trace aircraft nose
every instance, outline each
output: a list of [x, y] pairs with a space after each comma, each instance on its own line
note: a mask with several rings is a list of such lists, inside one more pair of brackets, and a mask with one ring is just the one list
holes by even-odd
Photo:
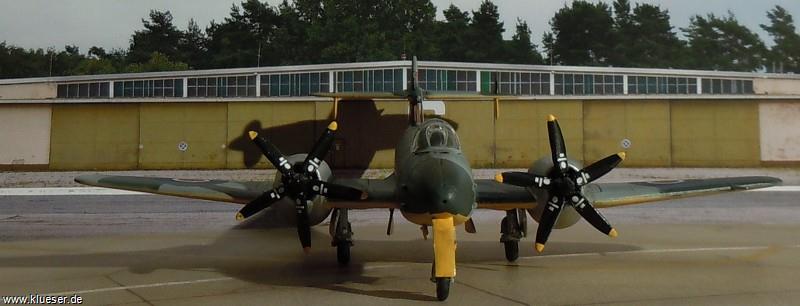
[[472, 186], [471, 174], [464, 168], [454, 162], [446, 159], [436, 158], [432, 158], [421, 163], [417, 166], [410, 182], [411, 186], [410, 191], [413, 201], [424, 206], [428, 212], [437, 213], [441, 212], [460, 213], [465, 213], [461, 210], [471, 206], [474, 201]]

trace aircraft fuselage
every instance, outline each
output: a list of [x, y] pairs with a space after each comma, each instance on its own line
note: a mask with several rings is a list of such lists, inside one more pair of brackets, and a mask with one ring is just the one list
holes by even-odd
[[422, 225], [432, 225], [432, 219], [452, 216], [456, 225], [466, 222], [476, 207], [476, 197], [475, 184], [469, 164], [462, 152], [455, 131], [446, 121], [438, 119], [428, 119], [418, 125], [409, 126], [399, 142], [395, 152], [395, 173], [397, 177], [397, 197], [402, 215], [411, 222]]

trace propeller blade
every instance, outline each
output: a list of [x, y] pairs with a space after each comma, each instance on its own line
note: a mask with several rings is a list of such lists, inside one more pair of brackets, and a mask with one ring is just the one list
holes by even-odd
[[337, 130], [338, 126], [337, 121], [332, 121], [314, 145], [304, 162], [305, 171], [310, 172], [315, 172], [333, 144], [335, 131]]
[[563, 207], [564, 201], [563, 197], [554, 196], [546, 205], [544, 209], [537, 229], [536, 242], [535, 248], [539, 253], [543, 252], [545, 244], [556, 222]]
[[311, 245], [311, 233], [308, 214], [307, 211], [307, 199], [301, 195], [296, 200], [296, 204], [297, 230], [299, 239], [303, 248], [303, 250], [307, 255], [310, 251]]
[[283, 175], [288, 176], [292, 174], [291, 167], [292, 166], [289, 162], [280, 151], [278, 148], [254, 131], [250, 131], [249, 135], [251, 139], [259, 148], [266, 157], [275, 168]]
[[626, 154], [625, 152], [621, 152], [609, 156], [590, 165], [581, 170], [577, 179], [576, 179], [579, 186], [585, 185], [597, 179], [598, 179], [612, 170], [622, 161], [625, 159]]
[[558, 170], [562, 175], [565, 174], [568, 166], [566, 147], [560, 127], [557, 120], [554, 115], [549, 115], [547, 124], [548, 130], [548, 134], [554, 168]]
[[499, 173], [494, 177], [497, 182], [523, 187], [538, 187], [549, 186], [551, 182], [549, 178], [545, 177], [537, 176], [529, 173], [523, 172], [502, 172], [504, 173]]
[[236, 219], [240, 221], [251, 216], [268, 207], [282, 198], [281, 194], [274, 190], [270, 190], [263, 193], [258, 197], [247, 204], [236, 214]]
[[367, 197], [367, 193], [361, 190], [352, 187], [330, 183], [322, 181], [316, 181], [312, 189], [318, 194], [330, 198], [342, 200], [350, 200], [354, 201], [359, 200], [365, 200]]
[[599, 231], [614, 238], [617, 236], [617, 232], [608, 222], [589, 202], [586, 198], [581, 195], [576, 194], [571, 196], [570, 203], [580, 215]]

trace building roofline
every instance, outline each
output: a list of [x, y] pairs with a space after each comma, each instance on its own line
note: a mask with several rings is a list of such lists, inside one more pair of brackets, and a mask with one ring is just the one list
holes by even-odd
[[[0, 79], [0, 85], [43, 83], [53, 83], [91, 81], [107, 81], [131, 79], [173, 78], [228, 75], [240, 75], [289, 72], [319, 71], [394, 68], [411, 67], [411, 60], [397, 61], [364, 62], [281, 66], [217, 69], [155, 72], [90, 75], [47, 77], [7, 79]], [[713, 71], [703, 70], [648, 68], [599, 67], [595, 66], [561, 66], [510, 64], [459, 62], [420, 61], [420, 68], [434, 68], [480, 70], [521, 71], [539, 71], [543, 72], [626, 74], [674, 76], [763, 79], [781, 79], [800, 80], [800, 75], [752, 72]]]

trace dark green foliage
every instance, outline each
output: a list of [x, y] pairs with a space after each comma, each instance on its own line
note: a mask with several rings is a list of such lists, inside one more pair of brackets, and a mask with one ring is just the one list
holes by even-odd
[[613, 54], [615, 43], [613, 27], [614, 23], [609, 6], [602, 2], [594, 3], [579, 0], [571, 3], [571, 6], [565, 6], [558, 11], [550, 22], [554, 39], [549, 51], [553, 55], [552, 61], [557, 64], [600, 66], [606, 66], [610, 64], [610, 58]]
[[699, 15], [692, 17], [689, 27], [683, 30], [688, 38], [690, 67], [696, 69], [742, 71], [753, 71], [763, 67], [766, 52], [766, 48], [757, 35], [739, 23], [730, 11], [728, 16], [719, 18], [713, 14], [709, 14], [705, 17]]
[[766, 66], [768, 71], [773, 72], [789, 72], [800, 73], [800, 34], [798, 34], [794, 24], [793, 17], [782, 6], [777, 6], [772, 10], [767, 12], [767, 16], [770, 21], [769, 25], [762, 24], [761, 28], [771, 35], [775, 44], [768, 53]]
[[769, 71], [800, 72], [800, 40], [791, 14], [778, 5], [766, 14], [770, 22], [761, 26], [776, 42], [769, 51], [758, 36], [742, 25], [731, 15], [722, 18], [712, 15], [693, 17], [690, 26], [684, 30], [687, 40], [680, 40], [670, 22], [669, 12], [656, 5], [633, 3], [629, 0], [616, 0], [611, 4], [579, 0], [569, 3], [555, 13], [550, 22], [551, 28], [540, 40], [544, 51], [540, 56], [526, 21], [517, 19], [511, 40], [503, 40], [504, 27], [498, 8], [492, 1], [484, 0], [476, 11], [463, 10], [452, 4], [443, 10], [444, 20], [436, 20], [437, 8], [428, 0], [345, 1], [335, 0], [285, 0], [275, 7], [262, 0], [246, 0], [232, 6], [229, 16], [204, 28], [191, 20], [185, 29], [176, 27], [171, 12], [153, 10], [142, 22], [142, 29], [133, 32], [128, 50], [109, 50], [92, 46], [85, 55], [74, 46], [65, 46], [64, 50], [24, 49], [4, 42], [0, 43], [0, 78], [30, 77], [174, 70], [244, 67], [344, 62], [393, 60], [414, 55], [426, 60], [505, 63], [670, 68], [684, 68], [753, 71], [765, 68]]

